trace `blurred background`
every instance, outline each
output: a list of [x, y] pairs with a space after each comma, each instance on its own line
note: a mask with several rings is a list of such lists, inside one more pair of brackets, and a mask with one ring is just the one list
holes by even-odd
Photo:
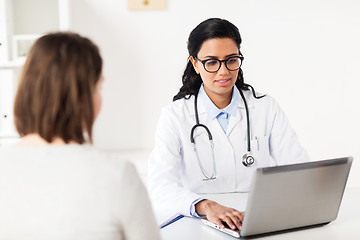
[[360, 186], [360, 139], [360, 106], [360, 71], [360, 2], [356, 0], [306, 0], [298, 1], [276, 0], [161, 0], [166, 6], [159, 10], [144, 9], [140, 10], [129, 9], [129, 0], [31, 0], [0, 0], [0, 146], [11, 145], [17, 138], [12, 123], [12, 100], [16, 87], [18, 75], [29, 47], [38, 36], [47, 32], [61, 30], [75, 31], [90, 38], [100, 47], [104, 62], [103, 109], [95, 124], [95, 146], [120, 158], [128, 158], [134, 162], [145, 180], [147, 159], [154, 145], [154, 135], [161, 108], [169, 104], [181, 85], [181, 77], [188, 57], [186, 45], [189, 32], [202, 21], [211, 17], [226, 18], [239, 28], [243, 41], [241, 50], [245, 58], [243, 66], [245, 81], [253, 86], [258, 92], [270, 95], [278, 101], [297, 133], [303, 146], [307, 149], [312, 161], [351, 155], [354, 159], [348, 186]]

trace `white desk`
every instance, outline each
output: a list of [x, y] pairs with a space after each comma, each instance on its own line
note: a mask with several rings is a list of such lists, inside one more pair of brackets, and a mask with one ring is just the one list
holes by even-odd
[[[256, 239], [287, 239], [299, 239], [304, 240], [308, 239], [345, 240], [360, 240], [360, 188], [348, 188], [345, 191], [338, 216], [336, 220], [325, 226], [290, 232], [274, 235], [258, 238]], [[164, 240], [189, 240], [193, 239], [200, 240], [204, 239], [229, 240], [234, 240], [236, 238], [211, 228], [203, 224], [199, 219], [185, 217], [162, 229], [161, 234]], [[208, 195], [210, 199], [216, 200], [220, 203], [243, 210], [246, 203], [247, 195], [246, 193], [236, 193], [232, 194], [228, 194]]]

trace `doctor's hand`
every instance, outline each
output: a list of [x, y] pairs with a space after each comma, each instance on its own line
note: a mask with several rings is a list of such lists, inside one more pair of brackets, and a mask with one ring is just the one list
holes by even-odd
[[205, 199], [195, 204], [195, 209], [198, 215], [206, 215], [207, 219], [211, 222], [215, 223], [216, 224], [221, 228], [225, 228], [225, 227], [223, 223], [224, 221], [231, 229], [235, 230], [236, 228], [240, 230], [241, 230], [241, 226], [244, 218], [244, 212], [241, 212], [235, 209], [226, 207], [219, 204], [213, 201]]

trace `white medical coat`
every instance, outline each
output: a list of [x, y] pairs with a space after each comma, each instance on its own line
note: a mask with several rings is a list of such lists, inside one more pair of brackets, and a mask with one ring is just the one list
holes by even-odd
[[[156, 132], [156, 143], [149, 160], [148, 188], [155, 212], [163, 211], [177, 212], [189, 216], [192, 202], [200, 197], [199, 193], [249, 192], [252, 176], [256, 168], [310, 161], [307, 153], [300, 145], [297, 137], [290, 125], [285, 115], [272, 97], [266, 96], [260, 99], [255, 99], [250, 91], [243, 91], [249, 108], [251, 139], [251, 152], [255, 159], [255, 163], [249, 167], [245, 167], [242, 162], [242, 157], [247, 151], [247, 128], [245, 107], [241, 97], [238, 106], [236, 115], [230, 117], [229, 124], [225, 134], [216, 118], [210, 120], [200, 98], [198, 98], [198, 106], [199, 122], [207, 126], [213, 136], [214, 154], [216, 169], [216, 180], [203, 181], [204, 177], [197, 160], [190, 138], [190, 131], [196, 122], [194, 108], [194, 95], [189, 99], [180, 99], [162, 109]], [[210, 145], [206, 131], [198, 128], [194, 135], [199, 158], [208, 176], [213, 173], [212, 164], [213, 160]]]

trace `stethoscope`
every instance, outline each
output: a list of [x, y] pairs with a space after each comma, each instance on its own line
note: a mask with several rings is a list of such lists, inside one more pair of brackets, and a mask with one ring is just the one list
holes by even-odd
[[[193, 145], [193, 149], [194, 149], [199, 166], [205, 178], [203, 179], [204, 181], [211, 180], [215, 180], [216, 178], [216, 170], [214, 154], [213, 142], [212, 135], [210, 131], [204, 124], [200, 124], [199, 121], [197, 105], [197, 101], [198, 97], [196, 93], [195, 97], [194, 106], [195, 112], [196, 124], [192, 127], [190, 135], [190, 140]], [[212, 153], [212, 168], [213, 166], [212, 174], [209, 176], [205, 171], [203, 166], [201, 162], [197, 151], [196, 150], [196, 144], [194, 138], [194, 132], [197, 127], [203, 128], [205, 129], [208, 135]], [[245, 167], [249, 167], [253, 165], [255, 161], [255, 160], [251, 153], [250, 130], [250, 120], [248, 106], [242, 91], [239, 89], [240, 94], [244, 102], [246, 114], [247, 124], [247, 152], [243, 155], [242, 160], [242, 162]]]

